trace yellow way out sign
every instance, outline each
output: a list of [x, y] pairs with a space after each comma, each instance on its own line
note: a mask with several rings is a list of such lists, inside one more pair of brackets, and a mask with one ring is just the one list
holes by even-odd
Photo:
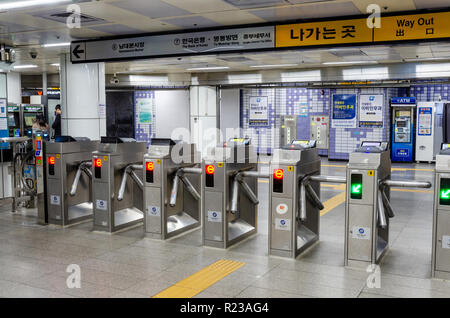
[[395, 42], [411, 40], [441, 39], [450, 38], [450, 12], [436, 12], [434, 13], [412, 14], [381, 17], [381, 28], [370, 28], [367, 24], [367, 19], [363, 18], [343, 20], [325, 21], [279, 25], [275, 26], [275, 44], [276, 48], [290, 47], [300, 47], [330, 45], [349, 44], [368, 44], [380, 42]]
[[277, 25], [275, 30], [276, 36], [276, 47], [287, 47], [310, 46], [336, 44], [359, 43], [372, 42], [372, 38], [373, 31], [366, 25], [366, 19], [354, 19], [352, 20], [344, 20], [303, 23], [283, 25]]
[[375, 29], [374, 36], [374, 42], [391, 41], [414, 40], [446, 38], [450, 37], [450, 12], [441, 12], [439, 13], [420, 14], [410, 15], [405, 15], [386, 17], [381, 17], [381, 28]]

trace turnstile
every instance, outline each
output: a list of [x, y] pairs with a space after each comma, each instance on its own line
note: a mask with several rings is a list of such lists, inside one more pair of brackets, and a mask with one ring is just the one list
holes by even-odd
[[201, 197], [199, 193], [201, 188], [201, 167], [200, 154], [197, 150], [195, 145], [182, 142], [176, 142], [170, 139], [152, 139], [148, 152], [144, 156], [144, 206], [145, 210], [144, 229], [147, 236], [159, 239], [167, 239], [200, 226], [201, 222]]
[[87, 138], [73, 138], [69, 136], [57, 136], [54, 141], [46, 142], [47, 180], [47, 187], [48, 223], [65, 226], [80, 222], [86, 220], [92, 219], [93, 211], [91, 195], [91, 182], [92, 177], [91, 168], [92, 152], [97, 149], [98, 141], [91, 141]]
[[269, 255], [295, 258], [319, 240], [320, 210], [324, 208], [320, 200], [320, 182], [310, 180], [310, 176], [320, 174], [320, 161], [315, 141], [294, 140], [292, 143], [274, 151], [273, 159], [270, 165], [269, 228]]
[[390, 187], [431, 188], [431, 182], [412, 181], [398, 181], [390, 180], [391, 164], [387, 143], [377, 142], [363, 142], [360, 148], [350, 155], [350, 159], [347, 168], [347, 186], [345, 220], [345, 266], [356, 267], [366, 267], [372, 264], [378, 264], [389, 248], [389, 218], [395, 217], [390, 202]]
[[[110, 232], [111, 233], [138, 224], [143, 221], [143, 186], [142, 181], [133, 170], [138, 169], [142, 169], [142, 159], [146, 149], [146, 143], [142, 142], [137, 142], [133, 139], [128, 138], [108, 137], [102, 137], [97, 151], [92, 152], [92, 172], [93, 176], [92, 185], [92, 196], [94, 212], [94, 230]], [[126, 178], [131, 175], [131, 179]]]
[[249, 138], [234, 138], [220, 146], [211, 149], [202, 161], [203, 177], [202, 183], [203, 229], [203, 245], [220, 248], [226, 248], [257, 232], [257, 185], [258, 169], [256, 152]]
[[433, 237], [432, 266], [432, 277], [444, 279], [450, 279], [450, 144], [443, 144], [440, 154], [436, 156], [435, 181], [434, 207], [433, 222]]

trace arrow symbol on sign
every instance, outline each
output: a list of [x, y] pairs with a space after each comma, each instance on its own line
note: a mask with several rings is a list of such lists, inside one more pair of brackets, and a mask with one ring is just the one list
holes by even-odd
[[[354, 185], [352, 188], [352, 192], [355, 193], [359, 193], [360, 191], [361, 185]], [[449, 191], [450, 193], [450, 190]]]
[[446, 199], [450, 199], [450, 190], [442, 190], [441, 193], [441, 198]]
[[76, 45], [72, 52], [77, 59], [81, 59], [80, 58], [79, 54], [81, 54], [85, 52], [84, 50], [79, 50], [80, 46], [81, 45]]

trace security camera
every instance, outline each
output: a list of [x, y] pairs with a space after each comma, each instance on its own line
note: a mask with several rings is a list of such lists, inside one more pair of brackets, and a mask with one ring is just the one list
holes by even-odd
[[37, 52], [33, 52], [33, 51], [29, 53], [31, 58], [34, 59], [36, 59], [38, 55], [38, 53]]
[[112, 77], [110, 80], [110, 84], [119, 84], [120, 81], [119, 80], [116, 76]]

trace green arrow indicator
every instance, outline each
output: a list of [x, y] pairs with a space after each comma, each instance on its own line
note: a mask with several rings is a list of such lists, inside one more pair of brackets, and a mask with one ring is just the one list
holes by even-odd
[[[360, 193], [361, 191], [361, 185], [353, 185], [352, 188], [352, 192], [355, 193]], [[450, 193], [450, 190], [449, 191]]]
[[450, 199], [450, 189], [446, 190], [441, 190], [441, 198], [444, 199]]

